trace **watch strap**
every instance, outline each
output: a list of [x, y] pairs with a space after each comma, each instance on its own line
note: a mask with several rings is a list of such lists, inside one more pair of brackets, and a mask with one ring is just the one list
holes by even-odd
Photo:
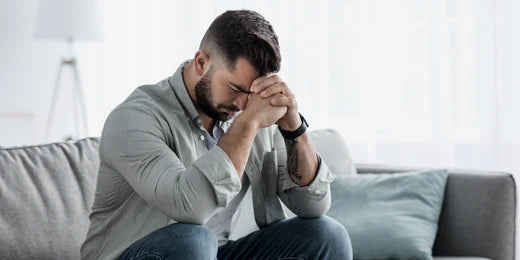
[[282, 135], [285, 139], [292, 140], [297, 138], [303, 134], [305, 132], [309, 125], [308, 124], [304, 117], [299, 113], [300, 118], [302, 122], [301, 126], [297, 129], [293, 131], [289, 131], [283, 130], [279, 125], [278, 128]]

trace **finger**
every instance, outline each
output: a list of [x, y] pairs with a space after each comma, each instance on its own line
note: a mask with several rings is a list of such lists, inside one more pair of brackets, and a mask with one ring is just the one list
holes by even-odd
[[286, 106], [289, 108], [293, 107], [296, 103], [295, 104], [295, 100], [293, 97], [279, 96], [270, 100], [271, 105], [276, 106]]
[[263, 76], [257, 78], [252, 82], [250, 91], [255, 92], [256, 90], [256, 92], [260, 91], [260, 88], [265, 88], [261, 86], [265, 83], [262, 83], [269, 78], [273, 78], [272, 77], [277, 74], [274, 74], [270, 73]]
[[287, 86], [284, 82], [280, 82], [273, 85], [272, 85], [261, 92], [260, 95], [261, 97], [265, 98], [277, 93], [280, 93], [285, 96], [292, 96], [292, 94]]
[[270, 75], [268, 74], [263, 76], [262, 76], [255, 79], [253, 81], [251, 84], [250, 91], [254, 93], [255, 93], [257, 89], [257, 85], [267, 78]]
[[251, 91], [255, 93], [259, 93], [270, 86], [276, 83], [281, 81], [280, 77], [276, 74], [268, 74], [270, 75], [263, 76], [254, 80], [252, 84], [250, 92]]

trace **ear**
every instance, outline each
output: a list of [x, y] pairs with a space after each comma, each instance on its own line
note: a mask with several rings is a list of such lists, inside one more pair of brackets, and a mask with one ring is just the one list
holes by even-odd
[[201, 50], [200, 50], [195, 53], [194, 62], [194, 69], [197, 76], [202, 77], [208, 71], [211, 66], [211, 64], [209, 60], [209, 55], [203, 51]]

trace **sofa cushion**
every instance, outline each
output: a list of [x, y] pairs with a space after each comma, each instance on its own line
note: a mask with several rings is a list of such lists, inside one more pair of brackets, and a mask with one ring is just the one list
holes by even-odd
[[331, 185], [332, 199], [332, 205], [327, 215], [335, 219], [346, 227], [351, 239], [354, 259], [432, 259], [432, 249], [437, 230], [437, 224], [441, 210], [446, 182], [448, 174], [446, 170], [430, 170], [392, 174], [368, 174], [337, 177]]
[[353, 163], [352, 157], [344, 139], [338, 131], [331, 129], [322, 129], [309, 132], [310, 141], [315, 150], [326, 163], [331, 172], [336, 176], [342, 175], [357, 174], [356, 169]]
[[[450, 169], [439, 224], [437, 235], [433, 249], [434, 255], [443, 256], [477, 256], [497, 260], [515, 260], [516, 198], [516, 178], [511, 173], [491, 171], [482, 171], [463, 169]], [[358, 164], [357, 169], [359, 174], [370, 173], [396, 173], [405, 171], [418, 170], [417, 168], [399, 167], [386, 165]]]
[[98, 152], [98, 138], [89, 138], [73, 142], [59, 143], [36, 146], [0, 149], [0, 254], [3, 259], [79, 259], [79, 249], [85, 237], [89, 223], [88, 216], [93, 198], [95, 189], [96, 172], [99, 165]]

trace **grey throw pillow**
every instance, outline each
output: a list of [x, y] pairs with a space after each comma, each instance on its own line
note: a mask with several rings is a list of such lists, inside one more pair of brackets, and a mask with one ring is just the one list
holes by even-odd
[[326, 163], [330, 171], [336, 176], [355, 174], [357, 174], [356, 168], [354, 166], [353, 159], [345, 141], [339, 132], [333, 129], [321, 129], [309, 132], [309, 137], [313, 147], [316, 151]]
[[346, 228], [351, 238], [354, 259], [432, 259], [432, 249], [436, 234], [448, 174], [446, 170], [429, 170], [412, 172], [388, 174], [365, 174], [345, 176], [337, 176], [335, 181], [331, 184], [332, 200], [331, 207], [327, 215], [337, 220]]

